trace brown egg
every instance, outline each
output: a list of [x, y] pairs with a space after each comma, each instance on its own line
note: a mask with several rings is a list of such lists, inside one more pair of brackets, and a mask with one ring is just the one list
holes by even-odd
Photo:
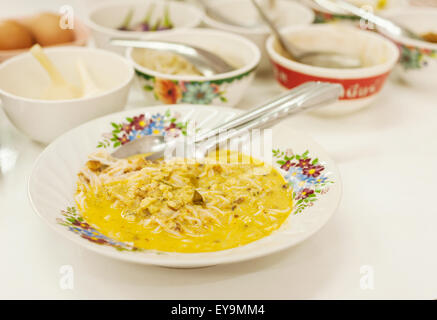
[[30, 29], [37, 43], [38, 43], [42, 46], [48, 46], [60, 44], [74, 41], [75, 36], [73, 30], [69, 29], [62, 29], [60, 26], [60, 16], [56, 14], [52, 13], [41, 13], [34, 17], [29, 19], [25, 22], [27, 27]]
[[7, 50], [22, 49], [31, 47], [35, 42], [35, 41], [30, 31], [23, 25], [16, 21], [12, 20], [7, 20], [3, 21], [0, 21], [0, 50]]

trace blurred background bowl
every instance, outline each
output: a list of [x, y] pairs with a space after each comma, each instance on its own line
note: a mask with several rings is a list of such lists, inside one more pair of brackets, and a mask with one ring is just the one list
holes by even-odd
[[[337, 11], [330, 11], [320, 6], [313, 0], [299, 0], [301, 3], [306, 5], [314, 10], [316, 23], [322, 23], [339, 22], [354, 25], [359, 25], [360, 18], [350, 14], [341, 10]], [[408, 6], [408, 0], [346, 0], [353, 4], [373, 11], [378, 14], [383, 14], [388, 10]]]
[[136, 72], [137, 83], [142, 91], [148, 104], [155, 104], [159, 102], [169, 104], [183, 103], [196, 104], [235, 106], [240, 100], [252, 82], [255, 75], [255, 70], [259, 63], [261, 54], [257, 46], [245, 38], [231, 33], [208, 29], [189, 29], [185, 30], [175, 30], [175, 32], [156, 35], [156, 40], [179, 42], [203, 48], [215, 53], [237, 69], [236, 70], [208, 77], [187, 75], [171, 75], [158, 72], [144, 67], [138, 63], [144, 49], [128, 49], [126, 55], [133, 64]]
[[[393, 35], [387, 33], [382, 29], [378, 30], [386, 36], [391, 39], [399, 46], [401, 54], [399, 66], [396, 69], [397, 73], [404, 81], [417, 87], [430, 88], [437, 88], [437, 43], [433, 43], [424, 41], [416, 40], [404, 37], [393, 37]], [[409, 8], [407, 9], [400, 9], [387, 12], [386, 16], [393, 20], [398, 22], [420, 35], [431, 32], [437, 35], [437, 9], [429, 8]]]
[[[70, 42], [60, 43], [56, 45], [52, 45], [49, 47], [62, 46], [86, 46], [89, 36], [88, 28], [79, 19], [75, 18], [74, 21], [74, 27], [72, 31], [74, 35], [74, 40]], [[20, 54], [27, 52], [28, 48], [23, 49], [9, 50], [0, 50], [0, 62]], [[35, 15], [30, 16], [15, 18], [12, 18], [21, 24], [28, 20], [33, 18]], [[48, 46], [43, 46], [46, 47]]]
[[96, 96], [67, 100], [44, 100], [40, 99], [42, 92], [51, 84], [47, 73], [30, 53], [25, 53], [10, 59], [0, 65], [0, 95], [5, 113], [14, 125], [32, 139], [47, 144], [60, 135], [72, 128], [92, 119], [121, 110], [125, 107], [131, 82], [134, 75], [133, 69], [128, 60], [114, 53], [98, 49], [75, 47], [57, 47], [43, 50], [60, 71], [67, 81], [76, 85], [80, 85], [80, 79], [76, 64], [77, 59], [81, 58], [94, 81], [104, 90]]
[[[260, 24], [255, 27], [242, 27], [231, 25], [215, 19], [205, 14], [203, 20], [205, 25], [212, 28], [234, 33], [245, 37], [254, 42], [262, 52], [262, 57], [259, 70], [263, 71], [271, 69], [267, 53], [265, 50], [265, 42], [270, 34], [269, 28], [259, 20], [257, 11], [253, 6], [250, 0], [222, 0], [211, 2], [210, 6], [212, 9], [229, 18], [230, 20], [249, 25]], [[312, 23], [314, 19], [314, 14], [312, 10], [294, 1], [282, 0], [278, 0], [275, 10], [270, 13], [272, 18], [278, 27], [294, 26], [299, 25], [308, 25]]]
[[[125, 39], [134, 38], [144, 38], [157, 33], [164, 35], [180, 28], [193, 28], [200, 25], [203, 17], [203, 11], [197, 7], [186, 3], [171, 1], [149, 0], [141, 1], [126, 1], [106, 2], [99, 5], [90, 11], [85, 22], [90, 28], [97, 47], [105, 49], [121, 54], [125, 52], [125, 48], [109, 45], [109, 38], [121, 38]], [[143, 20], [148, 10], [152, 5], [156, 5], [151, 20], [154, 21], [163, 16], [165, 8], [168, 4], [170, 18], [174, 25], [174, 29], [159, 31], [125, 31], [116, 29], [122, 24], [130, 9], [134, 9], [134, 14], [132, 20], [132, 25]]]
[[363, 68], [347, 69], [338, 69], [317, 67], [300, 63], [289, 59], [280, 54], [279, 45], [273, 36], [269, 37], [266, 44], [269, 55], [272, 61], [277, 82], [285, 89], [291, 89], [308, 81], [324, 81], [342, 84], [344, 88], [344, 95], [340, 100], [331, 105], [319, 109], [314, 112], [323, 115], [338, 115], [353, 112], [370, 104], [378, 95], [386, 80], [399, 58], [399, 50], [391, 41], [373, 32], [365, 31], [351, 26], [326, 24], [287, 28], [283, 30], [284, 35], [293, 43], [302, 48], [311, 51], [332, 51], [359, 57], [363, 64]]

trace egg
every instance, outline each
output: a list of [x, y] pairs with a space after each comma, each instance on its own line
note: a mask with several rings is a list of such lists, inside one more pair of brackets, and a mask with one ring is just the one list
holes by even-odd
[[16, 21], [12, 20], [6, 20], [0, 22], [0, 50], [11, 50], [28, 48], [32, 46], [35, 42], [34, 38], [29, 30], [23, 25]]
[[32, 33], [37, 43], [38, 43], [42, 46], [48, 46], [60, 44], [74, 41], [75, 36], [73, 30], [69, 29], [62, 29], [60, 26], [60, 22], [61, 16], [53, 13], [42, 13], [30, 19], [26, 20], [26, 25]]

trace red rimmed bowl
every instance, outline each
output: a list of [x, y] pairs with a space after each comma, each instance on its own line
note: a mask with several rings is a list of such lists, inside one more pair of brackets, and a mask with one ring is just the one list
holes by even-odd
[[310, 81], [322, 81], [341, 84], [344, 88], [344, 94], [339, 101], [333, 104], [319, 109], [316, 113], [326, 115], [337, 115], [349, 113], [360, 109], [370, 104], [379, 94], [387, 78], [399, 59], [399, 50], [392, 42], [375, 33], [361, 30], [351, 26], [329, 25], [324, 24], [299, 27], [293, 27], [287, 28], [282, 31], [286, 38], [298, 47], [311, 51], [332, 51], [360, 57], [363, 64], [363, 68], [347, 69], [323, 68], [300, 63], [286, 58], [281, 54], [279, 45], [273, 35], [268, 39], [266, 45], [273, 67], [276, 79], [281, 86], [286, 89], [291, 89], [303, 83]]

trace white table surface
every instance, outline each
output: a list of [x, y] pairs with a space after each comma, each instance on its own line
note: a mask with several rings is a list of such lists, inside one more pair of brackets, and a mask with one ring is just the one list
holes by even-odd
[[[321, 118], [305, 115], [286, 120], [287, 124], [310, 135], [322, 145], [337, 162], [343, 177], [344, 193], [339, 209], [327, 225], [317, 234], [297, 247], [268, 257], [237, 264], [199, 269], [181, 270], [142, 266], [113, 260], [88, 251], [54, 233], [33, 212], [27, 199], [27, 181], [35, 159], [44, 147], [33, 142], [15, 129], [0, 110], [0, 160], [4, 169], [0, 179], [0, 298], [108, 299], [366, 299], [437, 298], [437, 210], [434, 202], [437, 177], [437, 92], [427, 92], [390, 81], [378, 100], [369, 108], [349, 116], [333, 118]], [[56, 10], [64, 1], [29, 1], [0, 1], [0, 13], [21, 14], [41, 9]], [[239, 107], [246, 108], [277, 93], [279, 89], [269, 77], [257, 79]], [[68, 264], [74, 269], [74, 290], [63, 290], [60, 286], [60, 267]], [[370, 265], [374, 272], [374, 289], [360, 289], [360, 267]], [[85, 8], [85, 1], [70, 1], [78, 13]], [[129, 108], [141, 106], [141, 101], [132, 93]]]

